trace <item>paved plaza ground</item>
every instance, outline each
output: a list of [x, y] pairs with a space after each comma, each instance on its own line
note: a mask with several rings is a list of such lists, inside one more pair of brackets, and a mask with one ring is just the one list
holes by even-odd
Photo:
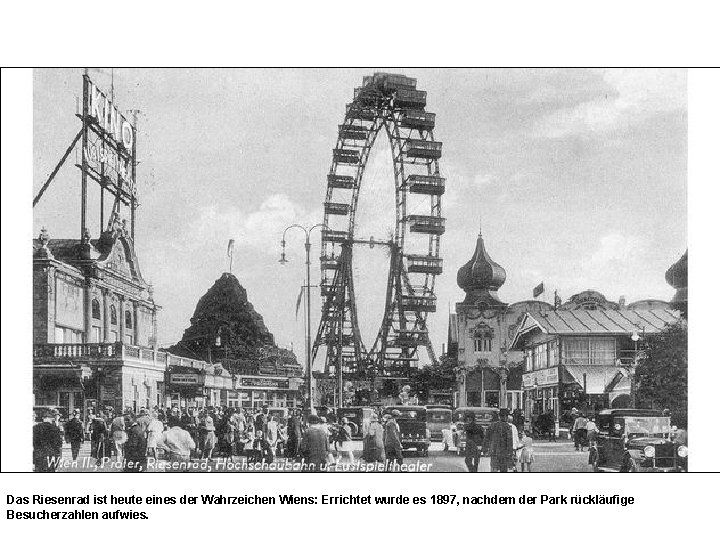
[[[539, 441], [534, 444], [535, 462], [532, 466], [532, 472], [590, 472], [587, 451], [576, 452], [571, 441], [560, 440], [556, 442]], [[421, 457], [410, 451], [406, 453], [405, 460], [406, 464], [413, 465], [418, 469], [434, 472], [466, 472], [464, 457], [458, 455], [453, 451], [444, 451], [440, 443], [432, 443], [428, 457]], [[76, 465], [68, 466], [72, 462], [69, 445], [63, 447], [63, 461], [67, 466], [58, 469], [64, 472], [120, 472], [121, 468], [112, 461], [99, 467], [95, 467], [95, 460], [90, 457], [90, 445], [87, 441], [82, 447]], [[208, 465], [214, 468], [216, 472], [235, 472], [243, 470], [242, 465], [247, 462], [244, 457], [234, 457], [231, 461], [221, 458], [217, 461], [214, 457]], [[480, 461], [479, 472], [490, 472], [489, 457], [482, 457]], [[284, 457], [275, 461], [275, 469], [289, 468], [290, 464]], [[361, 441], [353, 441], [355, 455], [360, 456], [362, 445]], [[165, 462], [161, 460], [150, 472], [162, 472], [161, 468]], [[207, 471], [208, 467], [201, 468], [199, 460], [195, 460], [198, 470]]]

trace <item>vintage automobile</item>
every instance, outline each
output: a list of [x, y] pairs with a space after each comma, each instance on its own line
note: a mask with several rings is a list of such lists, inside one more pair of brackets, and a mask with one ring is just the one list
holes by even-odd
[[658, 410], [642, 409], [608, 409], [597, 412], [596, 423], [598, 428], [597, 441], [590, 446], [588, 460], [594, 471], [609, 470], [624, 472], [666, 472], [682, 470], [688, 454], [688, 448], [671, 440], [671, 430], [670, 417]]
[[390, 415], [394, 409], [400, 412], [400, 416], [395, 418], [400, 428], [400, 433], [401, 443], [403, 450], [414, 449], [420, 456], [427, 456], [429, 451], [430, 443], [430, 432], [427, 421], [427, 410], [425, 406], [402, 406], [398, 405], [388, 407], [383, 410], [383, 415]]
[[363, 439], [369, 427], [371, 414], [375, 411], [369, 407], [356, 406], [358, 407], [344, 407], [338, 409], [338, 420], [341, 420], [343, 417], [348, 418], [352, 432], [352, 439]]
[[427, 417], [428, 427], [430, 430], [430, 435], [431, 441], [443, 441], [443, 431], [451, 429], [452, 421], [452, 408], [445, 405], [427, 405]]
[[463, 455], [466, 444], [466, 437], [464, 429], [465, 421], [467, 413], [471, 412], [475, 413], [476, 421], [486, 430], [492, 421], [493, 413], [499, 413], [499, 408], [483, 407], [458, 407], [453, 413], [453, 423], [455, 427], [454, 440], [457, 455]]

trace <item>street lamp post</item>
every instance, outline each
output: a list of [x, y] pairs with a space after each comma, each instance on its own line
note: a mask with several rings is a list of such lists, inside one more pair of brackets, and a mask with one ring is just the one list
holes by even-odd
[[[636, 383], [635, 379], [636, 369], [638, 365], [640, 356], [640, 352], [638, 346], [641, 337], [635, 330], [631, 336], [631, 339], [634, 343], [634, 355], [632, 360], [626, 368], [627, 370], [630, 382], [630, 407], [634, 409], [636, 406]], [[643, 326], [642, 328], [643, 336], [645, 330]]]
[[285, 237], [287, 232], [291, 229], [296, 228], [301, 230], [305, 233], [306, 268], [306, 319], [307, 323], [306, 328], [306, 381], [308, 401], [308, 414], [312, 413], [313, 407], [312, 373], [311, 312], [310, 285], [310, 251], [311, 247], [310, 240], [310, 235], [315, 228], [324, 228], [325, 224], [317, 224], [307, 228], [297, 224], [294, 224], [287, 227], [283, 233], [281, 244], [282, 250], [280, 264], [287, 264], [287, 260], [285, 251], [286, 243]]

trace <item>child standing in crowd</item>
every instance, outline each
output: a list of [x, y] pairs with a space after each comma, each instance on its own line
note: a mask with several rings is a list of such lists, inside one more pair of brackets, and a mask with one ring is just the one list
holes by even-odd
[[354, 464], [355, 461], [352, 449], [352, 429], [348, 418], [343, 416], [341, 423], [335, 436], [335, 446], [339, 456], [339, 461], [344, 457], [348, 458], [350, 463]]
[[522, 472], [531, 472], [531, 465], [534, 461], [534, 452], [532, 447], [533, 441], [528, 432], [522, 432], [522, 436], [520, 442], [521, 446], [519, 460]]

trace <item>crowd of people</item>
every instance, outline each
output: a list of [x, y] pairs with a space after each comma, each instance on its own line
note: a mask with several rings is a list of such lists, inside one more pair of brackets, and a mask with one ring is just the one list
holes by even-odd
[[477, 422], [475, 414], [471, 412], [466, 414], [464, 428], [466, 437], [465, 460], [468, 472], [478, 472], [479, 462], [481, 455], [488, 455], [490, 459], [490, 469], [494, 472], [518, 471], [518, 464], [522, 472], [531, 472], [531, 468], [534, 461], [533, 440], [530, 432], [524, 430], [517, 415], [510, 416], [508, 409], [500, 409], [499, 413], [493, 411], [491, 423], [485, 428]]
[[[77, 461], [83, 442], [90, 440], [90, 457], [96, 465], [111, 463], [129, 472], [146, 471], [148, 458], [162, 459], [173, 462], [188, 462], [194, 459], [224, 457], [232, 459], [243, 456], [249, 461], [272, 463], [278, 456], [303, 462], [311, 469], [322, 470], [327, 465], [342, 461], [355, 464], [357, 458], [353, 451], [352, 439], [361, 429], [347, 418], [337, 418], [330, 409], [328, 416], [306, 415], [299, 409], [289, 411], [287, 417], [272, 415], [267, 407], [255, 411], [221, 406], [198, 408], [165, 408], [142, 409], [136, 414], [129, 410], [119, 414], [109, 407], [101, 411], [89, 411], [85, 423], [81, 419], [80, 409], [73, 411], [72, 417], [60, 428], [58, 411], [50, 412], [36, 428], [34, 440], [36, 470], [53, 470], [62, 452], [63, 440], [69, 443], [73, 462]], [[371, 462], [390, 462], [402, 464], [403, 457], [399, 427], [395, 419], [400, 413], [395, 410], [381, 419], [379, 413], [373, 413], [363, 439], [362, 459]], [[56, 456], [53, 460], [46, 459], [49, 455]]]

